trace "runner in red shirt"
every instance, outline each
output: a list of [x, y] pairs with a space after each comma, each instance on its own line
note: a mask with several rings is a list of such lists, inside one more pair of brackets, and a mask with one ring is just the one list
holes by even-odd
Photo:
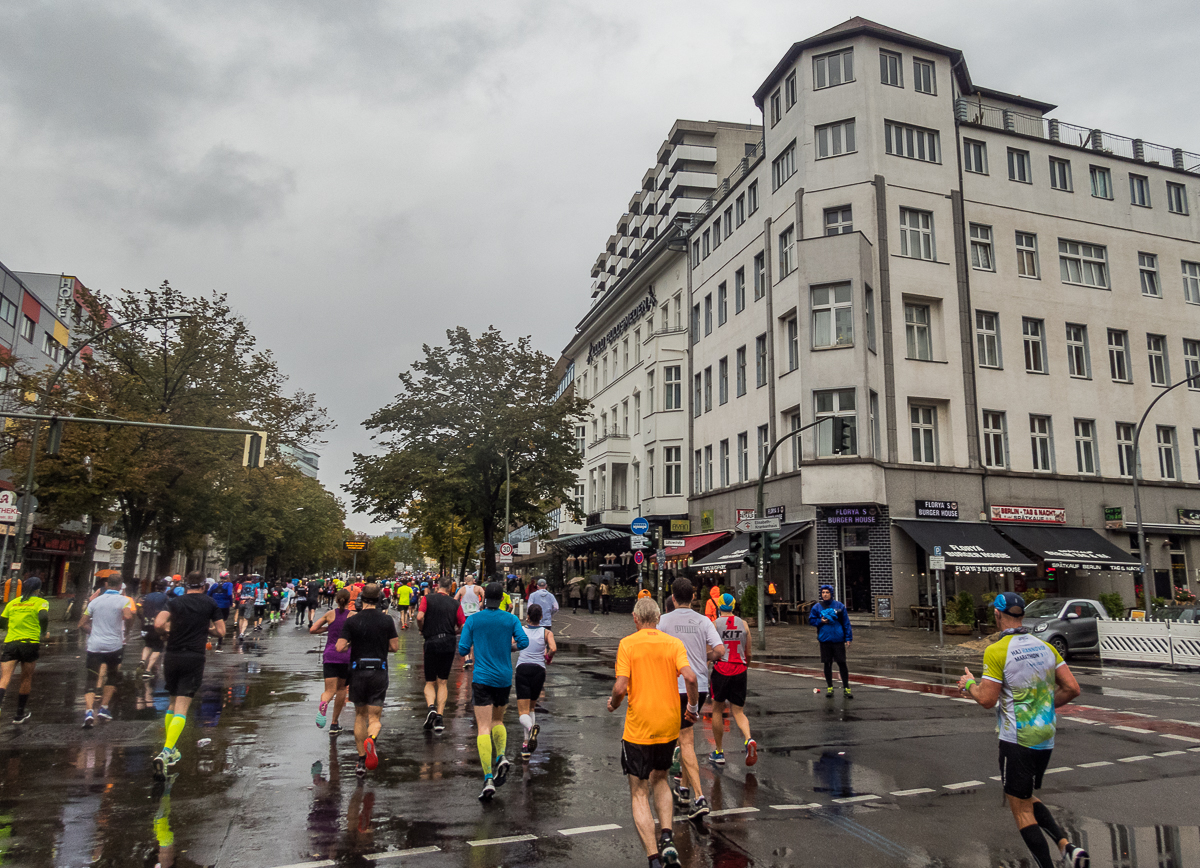
[[750, 634], [745, 621], [733, 614], [735, 599], [729, 594], [723, 594], [718, 600], [718, 616], [714, 622], [726, 651], [723, 658], [715, 662], [710, 683], [712, 699], [712, 732], [715, 749], [708, 757], [715, 765], [725, 765], [725, 756], [723, 751], [724, 715], [727, 702], [731, 707], [731, 713], [743, 737], [746, 751], [745, 766], [753, 766], [757, 761], [757, 745], [751, 734], [749, 723], [744, 711], [747, 692], [747, 670], [751, 661]]

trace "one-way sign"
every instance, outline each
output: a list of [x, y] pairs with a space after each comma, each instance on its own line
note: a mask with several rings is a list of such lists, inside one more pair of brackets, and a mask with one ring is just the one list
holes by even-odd
[[756, 518], [744, 519], [735, 525], [736, 529], [742, 532], [756, 532], [780, 530], [781, 524], [779, 517], [757, 519]]

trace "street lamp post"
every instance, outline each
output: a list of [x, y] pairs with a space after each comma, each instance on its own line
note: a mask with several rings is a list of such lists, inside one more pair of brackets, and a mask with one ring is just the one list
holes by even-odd
[[[30, 454], [26, 470], [25, 495], [22, 499], [17, 537], [14, 549], [14, 558], [21, 558], [23, 576], [25, 574], [24, 563], [24, 550], [29, 518], [32, 511], [31, 502], [35, 474], [37, 449], [41, 426], [35, 425], [32, 430], [30, 441]], [[68, 352], [66, 357], [49, 381], [45, 395], [48, 396], [52, 394], [60, 377], [68, 366], [74, 361], [80, 351], [108, 332], [137, 323], [190, 319], [191, 315], [182, 314], [178, 315], [159, 315], [136, 318], [107, 327], [91, 335], [74, 349]]]
[[1133, 441], [1133, 456], [1132, 483], [1142, 579], [1143, 599], [1143, 607], [1149, 617], [1151, 613], [1150, 604], [1151, 596], [1149, 584], [1152, 579], [1149, 568], [1149, 561], [1140, 499], [1139, 478], [1141, 466], [1139, 450], [1140, 435], [1145, 422], [1154, 406], [1169, 392], [1188, 383], [1200, 382], [1200, 373], [1196, 373], [1166, 388], [1155, 397], [1146, 408], [1135, 429]]

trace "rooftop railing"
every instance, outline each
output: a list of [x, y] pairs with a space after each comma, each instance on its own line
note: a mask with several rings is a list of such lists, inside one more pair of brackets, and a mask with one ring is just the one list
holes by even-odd
[[765, 138], [762, 138], [739, 162], [733, 171], [724, 179], [718, 185], [715, 191], [706, 198], [700, 206], [693, 217], [692, 226], [711, 211], [715, 204], [726, 196], [730, 189], [748, 173], [750, 166], [765, 153]]

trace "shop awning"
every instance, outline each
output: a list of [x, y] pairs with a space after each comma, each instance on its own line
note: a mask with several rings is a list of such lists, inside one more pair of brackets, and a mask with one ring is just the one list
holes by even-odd
[[683, 537], [684, 545], [665, 549], [666, 559], [669, 562], [691, 557], [695, 551], [706, 546], [729, 536], [729, 532], [721, 532], [698, 534]]
[[609, 528], [597, 528], [593, 530], [545, 541], [549, 545], [574, 554], [590, 551], [600, 544], [606, 544], [610, 549], [614, 543], [624, 543], [628, 548], [628, 542], [631, 535], [627, 532], [619, 531]]
[[749, 535], [738, 533], [718, 549], [693, 564], [694, 568], [719, 568], [734, 567], [742, 565], [743, 559], [749, 552]]
[[811, 520], [799, 522], [786, 523], [781, 526], [779, 543], [783, 545], [787, 543], [799, 534], [803, 532], [812, 526], [813, 522]]
[[1009, 572], [1036, 565], [1030, 559], [1021, 553], [989, 524], [957, 521], [936, 521], [913, 519], [894, 519], [895, 523], [929, 555], [934, 554], [936, 547], [940, 547], [948, 568], [952, 567], [958, 572]]
[[1132, 555], [1113, 544], [1091, 528], [1077, 527], [1050, 527], [1019, 525], [1010, 525], [1000, 529], [1004, 535], [1044, 560], [1047, 567], [1070, 569], [1126, 571], [1140, 571], [1140, 562]]

